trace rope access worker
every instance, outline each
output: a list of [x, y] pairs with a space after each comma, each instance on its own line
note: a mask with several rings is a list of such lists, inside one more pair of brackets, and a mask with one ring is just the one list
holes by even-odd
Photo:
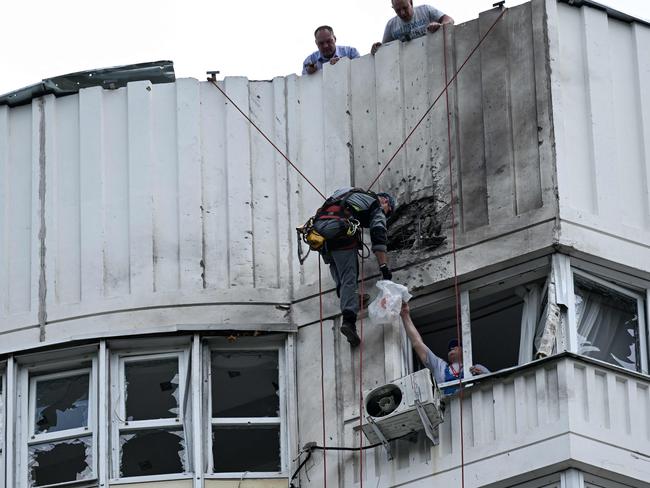
[[[423, 365], [429, 369], [438, 384], [456, 380], [463, 378], [463, 361], [462, 348], [457, 339], [452, 339], [448, 344], [448, 353], [447, 357], [448, 361], [445, 361], [433, 353], [430, 349], [424, 342], [413, 322], [410, 315], [410, 309], [408, 303], [404, 302], [400, 313], [405, 330], [410, 340], [415, 351]], [[490, 372], [484, 365], [476, 364], [470, 367], [470, 371], [472, 375], [486, 374]], [[456, 384], [442, 388], [443, 394], [450, 395], [457, 391], [459, 387]]]
[[359, 308], [359, 297], [357, 293], [357, 286], [359, 270], [358, 263], [358, 250], [362, 249], [361, 228], [368, 228], [370, 232], [372, 250], [376, 256], [383, 279], [388, 280], [392, 279], [392, 274], [388, 266], [387, 247], [387, 225], [386, 218], [395, 208], [395, 199], [387, 193], [375, 193], [358, 188], [346, 187], [335, 191], [317, 212], [314, 218], [314, 229], [325, 238], [325, 245], [321, 252], [324, 262], [329, 265], [332, 276], [336, 283], [343, 318], [340, 330], [352, 347], [358, 346], [361, 342], [356, 329], [356, 321]]

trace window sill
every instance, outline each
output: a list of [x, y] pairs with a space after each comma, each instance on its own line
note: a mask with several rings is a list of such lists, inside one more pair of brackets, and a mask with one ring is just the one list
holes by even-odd
[[182, 473], [180, 474], [169, 474], [145, 476], [109, 479], [109, 485], [123, 485], [161, 481], [190, 480], [194, 478], [194, 473]]
[[271, 479], [287, 479], [287, 474], [280, 472], [231, 472], [227, 473], [214, 473], [204, 474], [204, 479], [238, 480]]

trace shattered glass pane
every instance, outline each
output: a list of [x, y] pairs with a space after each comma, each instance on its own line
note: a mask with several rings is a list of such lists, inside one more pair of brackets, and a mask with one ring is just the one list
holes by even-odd
[[639, 320], [636, 300], [586, 280], [576, 279], [575, 290], [576, 317], [578, 324], [578, 353], [632, 370], [640, 370], [639, 337]]
[[280, 459], [280, 426], [275, 424], [270, 426], [213, 426], [213, 439], [212, 448], [214, 472], [277, 472], [281, 470]]
[[212, 417], [279, 417], [278, 355], [277, 351], [252, 351], [220, 352], [214, 351], [211, 358], [212, 376]]
[[179, 412], [179, 363], [178, 358], [164, 358], [166, 359], [135, 361], [126, 362], [125, 367], [126, 393], [125, 393], [126, 419], [130, 421], [139, 420], [170, 418], [178, 417]]
[[89, 390], [89, 373], [76, 375], [62, 378], [36, 381], [36, 400], [34, 433], [55, 432], [88, 426]]
[[86, 437], [35, 445], [29, 447], [29, 462], [28, 460], [30, 486], [35, 487], [93, 478], [92, 463], [92, 445], [91, 436]]
[[186, 464], [185, 442], [182, 430], [149, 429], [151, 430], [139, 430], [125, 433], [120, 436], [121, 455], [120, 476], [125, 477], [130, 477], [167, 474], [184, 472]]

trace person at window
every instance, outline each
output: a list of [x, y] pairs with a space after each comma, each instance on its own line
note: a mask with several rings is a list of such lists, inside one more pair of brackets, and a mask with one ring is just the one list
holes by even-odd
[[369, 228], [373, 252], [376, 256], [383, 279], [389, 280], [393, 277], [388, 267], [387, 246], [387, 217], [395, 208], [396, 203], [393, 197], [386, 193], [373, 193], [359, 188], [345, 187], [337, 190], [315, 214], [313, 227], [325, 240], [324, 248], [320, 251], [325, 263], [329, 264], [331, 273], [337, 287], [337, 294], [340, 298], [340, 304], [343, 320], [340, 330], [352, 347], [358, 346], [361, 342], [356, 330], [356, 321], [359, 308], [359, 298], [357, 294], [358, 276], [359, 269], [357, 251], [363, 246], [360, 237], [362, 228]]
[[388, 21], [384, 33], [382, 41], [374, 43], [370, 51], [374, 55], [382, 44], [396, 40], [404, 42], [424, 36], [427, 32], [432, 33], [436, 32], [443, 24], [454, 24], [454, 19], [430, 5], [421, 5], [413, 7], [413, 0], [392, 0], [392, 7], [397, 15]]
[[359, 53], [356, 48], [348, 46], [337, 46], [335, 36], [333, 30], [330, 26], [324, 25], [317, 28], [314, 33], [315, 40], [318, 50], [313, 53], [306, 58], [303, 64], [302, 74], [312, 74], [321, 69], [323, 64], [329, 63], [334, 65], [343, 57], [354, 59], [359, 57]]
[[[463, 378], [463, 365], [462, 346], [457, 339], [452, 339], [448, 344], [447, 362], [434, 354], [424, 342], [413, 322], [410, 315], [410, 308], [408, 303], [403, 303], [400, 313], [405, 330], [419, 359], [431, 372], [437, 383], [445, 383]], [[476, 364], [470, 367], [470, 371], [472, 375], [476, 375], [485, 374], [490, 372], [484, 365]], [[442, 388], [443, 393], [447, 395], [454, 393], [458, 390], [458, 385], [453, 385]]]

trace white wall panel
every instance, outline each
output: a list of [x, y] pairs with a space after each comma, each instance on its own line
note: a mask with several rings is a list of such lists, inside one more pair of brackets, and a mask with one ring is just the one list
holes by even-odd
[[[558, 182], [562, 224], [562, 242], [588, 252], [629, 265], [637, 265], [631, 258], [637, 256], [647, 263], [647, 246], [650, 241], [649, 183], [650, 163], [648, 156], [648, 83], [650, 70], [647, 53], [650, 37], [650, 27], [636, 23], [626, 23], [610, 17], [604, 12], [586, 7], [578, 8], [558, 3], [556, 22], [558, 26], [557, 41], [559, 48], [558, 56], [552, 60], [554, 121], [557, 138], [557, 162]], [[615, 253], [617, 248], [630, 245], [637, 248], [637, 252]]]

